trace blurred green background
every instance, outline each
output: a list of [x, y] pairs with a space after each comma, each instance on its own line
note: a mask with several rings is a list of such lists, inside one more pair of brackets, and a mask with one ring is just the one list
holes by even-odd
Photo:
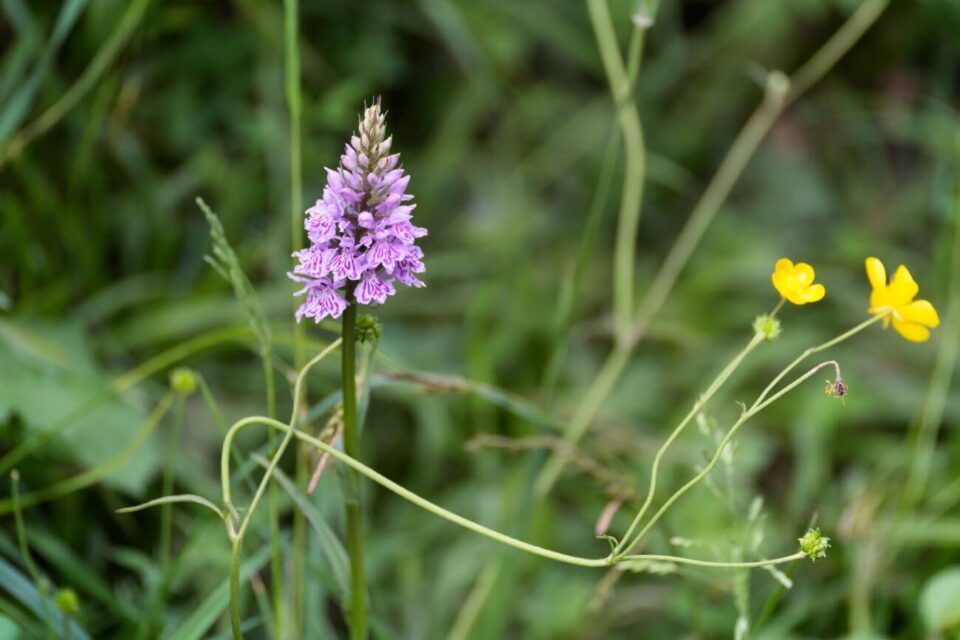
[[[827, 559], [786, 568], [795, 585], [788, 591], [768, 572], [682, 570], [669, 575], [581, 569], [526, 556], [439, 520], [373, 485], [365, 484], [370, 595], [376, 638], [724, 638], [748, 621], [749, 638], [954, 638], [960, 629], [960, 395], [954, 382], [960, 319], [960, 277], [950, 278], [960, 175], [960, 4], [954, 0], [896, 0], [834, 70], [779, 118], [710, 228], [578, 452], [595, 470], [569, 467], [549, 499], [533, 507], [526, 492], [556, 432], [516, 407], [533, 407], [569, 419], [610, 348], [611, 265], [623, 161], [612, 103], [584, 4], [573, 0], [301, 1], [299, 50], [302, 62], [304, 199], [317, 199], [365, 100], [380, 95], [417, 199], [416, 221], [426, 227], [426, 290], [405, 290], [375, 312], [384, 324], [363, 440], [365, 462], [441, 505], [523, 538], [571, 553], [600, 558], [609, 548], [593, 536], [594, 521], [622, 483], [643, 494], [654, 451], [749, 334], [751, 321], [777, 301], [768, 277], [781, 255], [812, 263], [829, 291], [823, 303], [783, 311], [784, 334], [748, 360], [708, 411], [720, 429], [797, 353], [863, 320], [868, 301], [863, 258], [906, 263], [945, 321], [930, 342], [918, 346], [876, 327], [833, 351], [852, 390], [844, 405], [824, 398], [818, 377], [755, 419], [738, 436], [732, 459], [671, 510], [643, 550], [721, 559], [737, 554], [787, 555], [812, 521], [834, 540]], [[167, 359], [135, 386], [118, 376], [180, 344], [200, 346], [182, 361], [202, 374], [227, 421], [264, 410], [262, 367], [231, 288], [205, 262], [210, 230], [193, 201], [199, 194], [216, 210], [272, 322], [279, 358], [280, 416], [289, 412], [292, 326], [288, 118], [284, 90], [283, 6], [280, 2], [1, 1], [0, 14], [0, 444], [4, 453], [53, 425], [58, 434], [17, 464], [25, 495], [81, 474], [123, 452], [167, 390]], [[646, 136], [648, 166], [636, 267], [641, 296], [746, 118], [761, 100], [764, 68], [791, 72], [818, 49], [860, 3], [844, 0], [663, 0], [647, 37], [636, 96]], [[162, 495], [161, 468], [173, 431], [173, 413], [104, 480], [24, 510], [29, 548], [44, 577], [79, 594], [78, 624], [93, 638], [222, 637], [229, 544], [216, 516], [189, 506], [174, 507], [173, 571], [164, 587], [159, 565], [160, 511], [117, 516], [115, 509]], [[0, 544], [0, 638], [43, 637], [37, 591], [19, 550], [4, 476]], [[218, 499], [221, 430], [202, 397], [186, 401], [174, 491]], [[302, 638], [344, 637], [340, 594], [320, 536], [308, 528]], [[666, 459], [659, 501], [699, 469], [715, 437], [706, 427], [687, 431]], [[269, 636], [254, 595], [266, 580], [267, 519], [259, 517], [245, 554], [260, 567], [245, 608], [250, 637]], [[557, 307], [586, 236], [590, 253], [568, 334], [558, 330]], [[339, 480], [331, 472], [308, 500], [334, 531], [342, 526]], [[79, 86], [81, 91], [49, 128], [13, 155], [18, 132]], [[397, 381], [407, 371], [468, 378], [480, 393]], [[609, 2], [623, 50], [631, 37], [634, 0]], [[336, 361], [310, 378], [315, 403], [337, 390]], [[543, 393], [548, 364], [558, 342], [566, 345], [554, 394]], [[121, 46], [98, 75], [83, 74], [114, 42]], [[295, 507], [281, 490], [286, 553]], [[333, 323], [305, 329], [317, 344], [336, 337]], [[603, 214], [597, 238], [585, 232], [592, 205]], [[243, 460], [264, 441], [252, 433], [238, 444]], [[617, 164], [606, 189], [601, 174], [610, 149]], [[507, 437], [506, 448], [474, 439], [483, 433]], [[614, 534], [629, 522], [628, 504], [613, 522]]]

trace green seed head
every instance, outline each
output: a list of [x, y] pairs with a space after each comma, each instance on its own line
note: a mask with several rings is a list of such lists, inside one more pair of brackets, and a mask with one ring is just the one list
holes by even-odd
[[185, 397], [193, 394], [196, 390], [198, 385], [196, 375], [191, 369], [183, 367], [172, 370], [170, 377], [170, 387], [178, 394]]
[[804, 536], [798, 539], [801, 551], [813, 561], [826, 557], [826, 551], [830, 546], [830, 538], [823, 536], [818, 528], [808, 530]]
[[767, 341], [773, 340], [781, 334], [781, 324], [775, 317], [767, 315], [761, 315], [756, 318], [753, 324], [753, 329], [756, 334], [762, 334]]

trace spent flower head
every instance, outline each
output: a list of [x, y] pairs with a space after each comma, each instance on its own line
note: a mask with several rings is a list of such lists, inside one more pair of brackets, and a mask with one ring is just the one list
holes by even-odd
[[765, 314], [756, 317], [753, 324], [753, 329], [755, 334], [762, 334], [767, 341], [771, 341], [779, 336], [781, 332], [781, 326], [780, 321], [774, 316]]
[[807, 531], [805, 535], [798, 539], [801, 551], [813, 561], [826, 557], [826, 550], [830, 548], [830, 538], [822, 535], [819, 528], [814, 528]]
[[772, 277], [773, 285], [783, 298], [796, 305], [802, 305], [819, 301], [825, 296], [825, 287], [821, 284], [814, 284], [815, 273], [813, 268], [808, 263], [799, 263], [795, 264], [789, 259], [784, 257], [777, 261]]
[[884, 264], [876, 257], [868, 257], [865, 262], [867, 276], [872, 288], [869, 312], [874, 315], [883, 317], [884, 328], [888, 327], [891, 321], [895, 330], [908, 341], [923, 342], [929, 339], [930, 333], [929, 328], [937, 327], [940, 321], [936, 309], [928, 300], [914, 300], [920, 289], [905, 265], [900, 265], [888, 283]]
[[395, 293], [395, 283], [416, 287], [426, 286], [416, 275], [424, 271], [423, 252], [415, 243], [416, 239], [426, 235], [428, 230], [412, 225], [413, 196], [405, 193], [410, 179], [399, 165], [399, 154], [390, 154], [392, 139], [386, 135], [386, 117], [378, 100], [364, 110], [357, 132], [346, 146], [337, 169], [327, 169], [327, 182], [321, 199], [308, 209], [304, 225], [312, 246], [292, 254], [299, 260], [289, 277], [305, 286], [294, 295], [306, 295], [305, 301], [295, 313], [298, 321], [306, 315], [317, 322], [328, 316], [337, 319], [349, 304], [356, 303], [367, 305], [382, 304]]

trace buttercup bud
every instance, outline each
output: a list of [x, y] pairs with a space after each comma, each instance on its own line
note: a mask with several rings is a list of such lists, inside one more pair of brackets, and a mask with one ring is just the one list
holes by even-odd
[[814, 528], [809, 530], [804, 536], [798, 539], [801, 551], [813, 561], [826, 557], [826, 551], [830, 546], [830, 538], [823, 536], [818, 528]]
[[193, 394], [196, 390], [198, 385], [195, 373], [190, 368], [181, 367], [172, 371], [170, 375], [170, 386], [176, 393], [182, 396], [188, 396]]

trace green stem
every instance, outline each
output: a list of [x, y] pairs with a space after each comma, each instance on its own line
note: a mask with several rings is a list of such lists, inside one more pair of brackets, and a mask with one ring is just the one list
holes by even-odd
[[47, 610], [48, 602], [45, 584], [32, 558], [27, 541], [26, 531], [23, 519], [19, 492], [20, 476], [18, 470], [12, 470], [11, 475], [11, 495], [18, 543], [22, 559], [37, 589], [41, 617], [45, 627], [47, 637], [52, 638], [55, 633], [52, 624], [52, 619]]
[[[299, 0], [284, 0], [285, 81], [286, 97], [289, 114], [289, 144], [291, 248], [294, 252], [303, 247], [303, 195], [302, 172], [301, 131], [302, 97], [301, 92], [299, 48]], [[291, 584], [293, 620], [292, 627], [295, 635], [302, 635], [301, 627], [303, 610], [304, 568], [306, 564], [306, 523], [302, 512], [296, 508], [293, 515], [292, 568]], [[300, 323], [294, 323], [294, 364], [299, 369], [305, 362], [304, 329]], [[295, 476], [301, 485], [306, 482], [306, 460], [301, 448], [297, 448], [295, 460]]]
[[232, 542], [231, 563], [230, 576], [229, 580], [230, 586], [230, 616], [232, 633], [235, 640], [242, 640], [242, 633], [240, 611], [240, 565], [242, 546], [242, 539], [238, 538]]
[[74, 410], [69, 412], [46, 428], [25, 440], [0, 459], [0, 473], [7, 472], [38, 448], [43, 446], [64, 429], [72, 425], [80, 423], [80, 418], [88, 414], [103, 402], [138, 384], [158, 372], [196, 353], [224, 343], [248, 339], [252, 334], [251, 330], [244, 326], [217, 329], [177, 345], [153, 357], [127, 372], [115, 378], [110, 388], [96, 394]]
[[262, 416], [252, 416], [240, 420], [231, 427], [230, 432], [232, 436], [244, 428], [256, 424], [263, 425], [290, 434], [329, 455], [353, 470], [417, 506], [441, 518], [500, 543], [543, 558], [581, 567], [606, 567], [625, 561], [655, 560], [712, 567], [750, 568], [772, 565], [799, 559], [804, 554], [798, 553], [771, 560], [742, 563], [713, 562], [673, 556], [653, 555], [611, 555], [596, 559], [570, 555], [528, 543], [484, 526], [435, 504], [393, 481], [322, 440], [281, 422]]
[[[364, 640], [367, 636], [366, 594], [362, 536], [362, 521], [359, 479], [356, 474], [348, 474], [346, 497], [347, 535], [347, 549], [350, 560], [351, 574], [351, 595], [349, 611], [351, 638], [355, 640]], [[343, 314], [342, 325], [341, 373], [344, 433], [343, 438], [346, 455], [354, 459], [359, 459], [360, 438], [356, 404], [356, 369], [355, 365], [357, 304], [354, 299], [352, 287], [347, 287], [348, 306]]]
[[659, 467], [662, 459], [668, 449], [688, 424], [703, 408], [738, 367], [751, 351], [755, 349], [765, 338], [763, 334], [757, 332], [747, 344], [717, 377], [711, 384], [707, 390], [697, 401], [691, 410], [673, 431], [657, 452], [655, 456], [650, 474], [650, 480], [648, 493], [644, 502], [615, 550], [615, 554], [621, 552], [635, 531], [653, 500], [656, 489]]
[[[150, 433], [156, 428], [171, 406], [173, 399], [172, 393], [168, 393], [157, 405], [128, 445], [113, 457], [98, 466], [66, 479], [22, 496], [20, 500], [21, 506], [30, 507], [51, 500], [59, 498], [100, 481], [125, 463], [130, 456], [143, 445]], [[13, 509], [12, 500], [0, 500], [0, 515], [4, 515]]]
[[[618, 343], [627, 340], [630, 334], [633, 307], [634, 271], [637, 232], [641, 213], [642, 193], [645, 171], [645, 147], [642, 127], [636, 106], [631, 99], [631, 78], [622, 58], [613, 23], [606, 0], [587, 0], [587, 7], [612, 96], [614, 100], [625, 149], [625, 169], [614, 256], [614, 308], [615, 332]], [[637, 49], [642, 49], [643, 31], [637, 31], [634, 36]]]
[[[743, 412], [721, 441], [709, 462], [702, 470], [672, 495], [667, 500], [625, 548], [634, 549], [654, 525], [679, 498], [708, 475], [717, 463], [728, 445], [736, 433], [748, 420], [804, 382], [825, 366], [836, 366], [835, 362], [830, 361], [816, 366], [799, 377], [765, 400], [763, 398], [774, 385], [769, 385], [751, 407]], [[883, 316], [875, 316], [833, 339], [806, 351], [783, 370], [774, 380], [779, 381], [802, 360], [812, 354], [835, 345], [853, 336], [883, 318]]]
[[[232, 493], [230, 483], [230, 456], [233, 438], [245, 424], [249, 424], [249, 420], [242, 420], [231, 427], [225, 436], [221, 456], [221, 486], [228, 534], [234, 546], [231, 562], [231, 582], [234, 582], [234, 574], [239, 575], [240, 552], [242, 541], [254, 513], [277, 466], [291, 439], [295, 422], [299, 414], [303, 383], [307, 374], [311, 368], [322, 360], [341, 344], [341, 340], [337, 339], [305, 365], [299, 372], [294, 388], [294, 402], [291, 414], [289, 430], [273, 454], [268, 467], [258, 486], [250, 505], [238, 528], [234, 529], [237, 511], [232, 502]], [[235, 640], [242, 637], [239, 632], [239, 585], [231, 584], [231, 615]], [[273, 418], [261, 418], [277, 424], [281, 424]]]
[[[646, 334], [654, 318], [662, 307], [684, 267], [766, 133], [786, 106], [795, 101], [834, 66], [881, 14], [889, 0], [867, 0], [844, 24], [796, 73], [792, 82], [779, 72], [772, 72], [768, 78], [764, 100], [741, 131], [671, 249], [640, 304], [634, 317], [626, 350], [628, 356]], [[566, 431], [569, 441], [575, 443], [586, 430], [609, 393], [626, 363], [618, 347], [608, 357], [602, 371], [612, 370], [620, 366], [613, 380], [597, 378], [586, 394], [594, 413], [578, 410]], [[564, 464], [564, 460], [553, 455], [537, 479], [538, 495], [543, 496], [551, 489]], [[606, 11], [599, 0], [588, 0], [588, 8], [596, 4], [597, 11]], [[608, 47], [609, 33], [601, 44]], [[605, 55], [614, 63], [613, 56]]]
[[744, 562], [733, 562], [711, 561], [665, 555], [627, 555], [622, 559], [626, 562], [633, 560], [648, 561], [660, 561], [681, 564], [714, 568], [761, 568], [795, 561], [804, 558], [805, 554], [801, 551], [785, 556], [767, 560]]

